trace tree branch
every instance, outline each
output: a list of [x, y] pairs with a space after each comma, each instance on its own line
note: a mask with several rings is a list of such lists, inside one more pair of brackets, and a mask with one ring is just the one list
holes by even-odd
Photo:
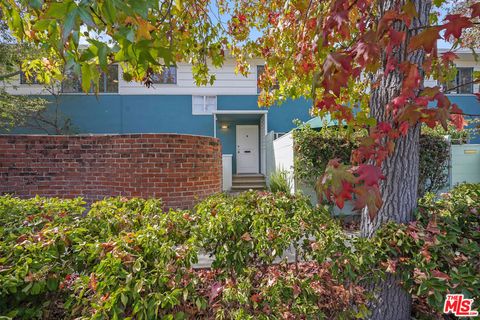
[[459, 85], [451, 88], [448, 88], [448, 89], [444, 91], [444, 93], [448, 93], [464, 86], [473, 84], [480, 83], [480, 78], [478, 79], [476, 79], [472, 81], [465, 83]]
[[0, 75], [0, 80], [4, 80], [15, 76], [20, 74], [21, 72], [21, 70], [16, 71], [12, 72], [6, 74]]

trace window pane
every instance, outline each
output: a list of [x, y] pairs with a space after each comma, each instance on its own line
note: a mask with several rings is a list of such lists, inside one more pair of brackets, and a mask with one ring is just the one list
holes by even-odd
[[215, 96], [192, 96], [192, 113], [195, 114], [212, 114], [213, 111], [217, 110], [217, 97]]
[[29, 77], [31, 78], [27, 78], [26, 74], [22, 71], [20, 73], [20, 84], [39, 84], [39, 83], [37, 79], [35, 74], [33, 74]]
[[[108, 70], [106, 82], [106, 91], [104, 92], [113, 93], [118, 93], [118, 65], [110, 65], [109, 67], [108, 65]], [[102, 79], [104, 79], [104, 74], [102, 74]], [[102, 90], [99, 92], [103, 92]]]
[[257, 93], [260, 93], [261, 91], [261, 89], [259, 87], [259, 80], [261, 76], [264, 72], [265, 70], [265, 66], [263, 65], [257, 65]]
[[467, 84], [462, 86], [458, 88], [458, 93], [468, 94], [473, 93], [473, 84], [471, 83], [473, 79], [473, 68], [458, 68], [458, 85]]
[[62, 82], [62, 92], [67, 93], [77, 93], [82, 92], [81, 86], [81, 82], [79, 76], [71, 70], [69, 70], [65, 72], [64, 80]]
[[177, 83], [176, 72], [176, 68], [175, 66], [171, 66], [167, 68], [164, 68], [162, 72], [160, 73], [155, 73], [151, 75], [151, 79], [154, 84], [175, 84]]

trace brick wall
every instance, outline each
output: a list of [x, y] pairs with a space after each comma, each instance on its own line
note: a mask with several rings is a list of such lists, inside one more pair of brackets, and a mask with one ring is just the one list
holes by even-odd
[[0, 135], [0, 194], [10, 193], [22, 197], [31, 197], [36, 195], [67, 198], [82, 196], [88, 201], [98, 200], [107, 196], [146, 197], [162, 198], [167, 208], [191, 208], [196, 201], [209, 195], [221, 191], [222, 180], [221, 147], [219, 140], [212, 137], [170, 134], [133, 134], [127, 135], [57, 136], [27, 135]]

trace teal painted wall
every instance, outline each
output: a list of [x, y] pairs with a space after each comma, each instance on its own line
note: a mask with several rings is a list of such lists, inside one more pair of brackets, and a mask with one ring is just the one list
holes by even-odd
[[[192, 95], [113, 95], [101, 95], [97, 97], [90, 95], [64, 95], [60, 97], [60, 109], [72, 122], [78, 133], [182, 133], [204, 135], [213, 135], [213, 120], [212, 115], [192, 115]], [[295, 118], [306, 122], [310, 118], [309, 111], [310, 105], [305, 99], [290, 100], [279, 106], [274, 106], [268, 109], [259, 109], [257, 105], [257, 96], [217, 96], [217, 105], [219, 110], [268, 110], [268, 131], [285, 132], [290, 131], [294, 126], [292, 122]], [[34, 130], [16, 129], [14, 133], [38, 133]]]
[[[480, 103], [476, 98], [474, 95], [449, 95], [449, 97], [452, 103], [456, 103], [462, 110], [464, 113], [469, 114], [480, 114]], [[480, 144], [480, 136], [477, 135], [475, 138], [474, 136], [470, 142], [471, 143], [476, 144]], [[464, 117], [468, 120], [473, 118], [472, 117]]]

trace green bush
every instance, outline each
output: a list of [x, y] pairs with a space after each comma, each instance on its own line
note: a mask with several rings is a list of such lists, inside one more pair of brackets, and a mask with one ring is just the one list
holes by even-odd
[[[352, 133], [346, 130], [335, 127], [324, 127], [319, 130], [312, 129], [307, 125], [300, 128], [294, 131], [294, 149], [295, 153], [294, 166], [295, 178], [314, 188], [318, 180], [324, 173], [326, 166], [331, 159], [339, 158], [341, 163], [350, 163], [351, 152], [358, 146], [358, 138], [365, 135], [365, 131], [360, 131]], [[419, 197], [423, 196], [427, 192], [437, 192], [446, 186], [448, 175], [449, 145], [445, 140], [438, 130], [426, 129], [420, 138], [419, 188]]]
[[382, 261], [387, 268], [391, 272], [396, 270], [403, 279], [406, 289], [416, 297], [417, 312], [423, 318], [436, 319], [441, 316], [446, 293], [461, 293], [480, 302], [480, 234], [480, 184], [464, 184], [455, 188], [449, 193], [443, 194], [439, 200], [432, 194], [428, 194], [420, 200], [417, 221], [407, 225], [389, 224], [376, 236], [378, 261]]
[[270, 176], [269, 183], [269, 187], [270, 191], [274, 193], [278, 192], [282, 192], [286, 194], [291, 194], [292, 182], [288, 175], [288, 171], [284, 170], [278, 170], [273, 172]]
[[254, 266], [271, 264], [276, 258], [282, 256], [291, 245], [296, 246], [300, 252], [305, 245], [309, 245], [308, 237], [312, 236], [321, 225], [325, 215], [313, 210], [306, 197], [299, 195], [289, 195], [282, 193], [259, 192], [249, 191], [236, 196], [224, 195], [215, 195], [201, 202], [196, 208], [196, 214], [198, 218], [197, 238], [201, 247], [207, 252], [215, 256], [212, 267], [227, 269], [237, 273], [244, 273], [248, 266]]
[[[298, 318], [342, 319], [364, 318], [368, 313], [366, 306], [369, 296], [361, 286], [391, 274], [396, 274], [414, 298], [416, 318], [438, 319], [446, 293], [461, 293], [480, 301], [480, 218], [480, 184], [464, 184], [438, 199], [429, 193], [420, 201], [416, 222], [407, 225], [387, 224], [371, 239], [357, 238], [345, 233], [324, 207], [312, 208], [304, 196], [265, 192], [246, 192], [234, 197], [223, 194], [212, 196], [203, 201], [192, 211], [162, 211], [160, 200], [112, 198], [94, 203], [86, 214], [82, 199], [66, 200], [38, 198], [22, 200], [8, 196], [0, 197], [0, 316], [19, 319], [278, 319], [283, 317]], [[213, 255], [213, 269], [193, 270], [192, 266], [198, 259], [199, 254]], [[300, 257], [308, 262], [286, 262], [282, 257], [292, 247], [296, 247]]]

